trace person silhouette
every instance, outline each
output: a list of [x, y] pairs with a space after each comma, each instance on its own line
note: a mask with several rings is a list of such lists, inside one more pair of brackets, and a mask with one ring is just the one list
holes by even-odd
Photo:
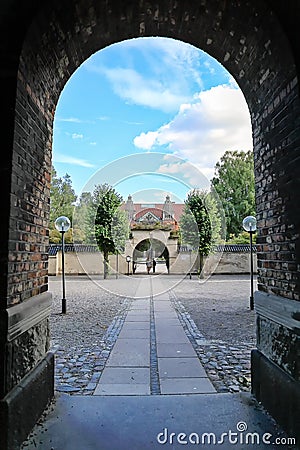
[[155, 273], [156, 263], [156, 261], [153, 257], [153, 273]]
[[147, 260], [146, 263], [147, 273], [149, 274], [152, 267], [152, 262], [151, 260]]

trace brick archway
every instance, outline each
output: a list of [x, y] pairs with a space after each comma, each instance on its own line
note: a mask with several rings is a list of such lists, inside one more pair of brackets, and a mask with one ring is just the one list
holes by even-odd
[[[9, 0], [2, 8], [1, 47], [3, 99], [2, 103], [5, 113], [3, 120], [3, 155], [1, 173], [2, 210], [0, 262], [1, 322], [0, 349], [1, 366], [0, 379], [1, 415], [6, 425], [6, 432], [1, 434], [1, 448], [12, 448], [23, 439], [53, 393], [53, 358], [47, 354], [49, 343], [48, 320], [51, 299], [47, 292], [47, 231], [53, 116], [61, 90], [75, 69], [93, 53], [115, 42], [136, 37], [151, 36], [171, 37], [195, 45], [220, 61], [235, 78], [243, 91], [250, 110], [253, 129], [259, 246], [258, 257], [259, 291], [256, 296], [258, 319], [258, 350], [253, 353], [253, 389], [256, 395], [289, 431], [296, 433], [297, 423], [293, 416], [299, 415], [299, 367], [296, 359], [299, 354], [299, 177], [300, 109], [298, 83], [299, 51], [296, 31], [300, 13], [296, 0], [282, 6], [282, 2], [257, 0], [246, 2], [213, 0], [209, 1], [137, 1], [55, 0], [44, 3], [34, 0], [29, 5], [19, 0]], [[16, 423], [16, 411], [31, 411], [24, 422]], [[41, 388], [35, 404], [30, 406], [32, 392]], [[278, 401], [269, 393], [276, 389]]]

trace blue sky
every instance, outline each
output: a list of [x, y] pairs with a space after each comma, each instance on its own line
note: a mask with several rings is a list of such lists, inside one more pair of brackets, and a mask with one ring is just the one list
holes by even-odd
[[167, 192], [175, 201], [183, 201], [187, 192], [193, 187], [206, 187], [214, 173], [214, 166], [226, 150], [252, 150], [251, 129], [249, 111], [243, 95], [231, 75], [214, 59], [199, 49], [176, 40], [163, 38], [140, 38], [117, 43], [94, 54], [80, 66], [67, 83], [61, 94], [55, 113], [53, 144], [53, 164], [59, 176], [69, 173], [77, 195], [84, 191], [93, 189], [94, 185], [106, 182], [115, 186], [125, 199], [132, 193], [136, 202], [162, 202]]

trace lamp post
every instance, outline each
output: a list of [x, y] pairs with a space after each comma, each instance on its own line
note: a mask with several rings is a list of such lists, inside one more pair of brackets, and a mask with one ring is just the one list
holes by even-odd
[[64, 235], [69, 229], [71, 224], [69, 218], [65, 216], [61, 216], [56, 219], [55, 224], [56, 229], [61, 233], [62, 237], [62, 285], [63, 289], [62, 302], [62, 314], [66, 314], [66, 308], [65, 287], [65, 276], [64, 249]]
[[119, 253], [117, 249], [116, 256], [116, 279], [118, 279], [119, 265]]
[[192, 248], [189, 248], [189, 279], [193, 278], [192, 277], [191, 272], [192, 270], [192, 266], [191, 268], [192, 264], [191, 259], [192, 252]]
[[130, 271], [130, 266], [131, 258], [128, 254], [126, 257], [126, 259], [128, 266], [127, 274], [129, 277]]
[[255, 234], [256, 228], [256, 218], [252, 216], [247, 216], [243, 221], [243, 227], [245, 231], [249, 232], [250, 236], [250, 273], [251, 281], [250, 285], [251, 289], [250, 294], [250, 309], [253, 310], [254, 308], [253, 286], [253, 241], [252, 236], [254, 232]]

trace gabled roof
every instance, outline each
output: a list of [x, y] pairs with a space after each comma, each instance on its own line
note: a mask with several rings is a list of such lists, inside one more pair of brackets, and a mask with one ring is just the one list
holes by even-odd
[[142, 220], [143, 217], [148, 215], [149, 214], [151, 215], [158, 220], [162, 220], [163, 216], [163, 210], [158, 208], [143, 208], [134, 214], [133, 220], [138, 221]]
[[[134, 220], [138, 219], [142, 215], [146, 213], [146, 211], [150, 211], [162, 220], [164, 203], [154, 204], [149, 204], [149, 208], [146, 207], [146, 204], [136, 203], [134, 203]], [[174, 214], [174, 219], [178, 222], [183, 212], [185, 206], [184, 204], [180, 204], [172, 203], [173, 210]]]
[[180, 203], [171, 202], [169, 196], [166, 197], [166, 203], [132, 203], [132, 198], [129, 194], [128, 201], [123, 203], [121, 207], [123, 210], [127, 210], [131, 218], [135, 221], [135, 220], [139, 221], [140, 218], [148, 212], [152, 214], [160, 220], [166, 219], [166, 215], [171, 214], [175, 221], [179, 222], [181, 216], [184, 210], [185, 205]]

